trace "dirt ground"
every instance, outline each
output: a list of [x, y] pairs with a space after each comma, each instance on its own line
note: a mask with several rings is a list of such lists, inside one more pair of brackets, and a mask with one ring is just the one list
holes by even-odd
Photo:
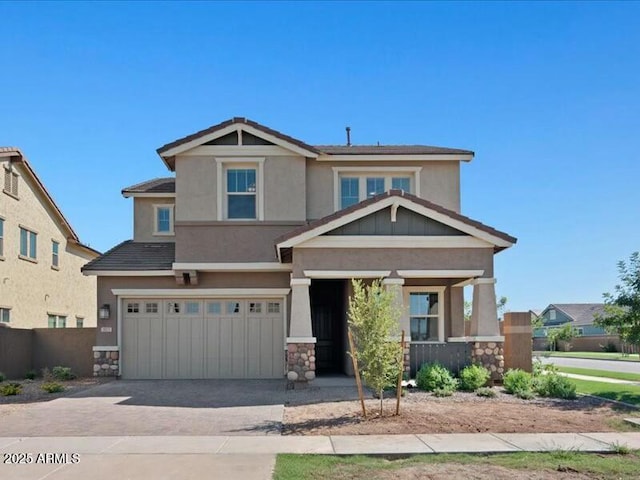
[[384, 399], [384, 417], [378, 417], [379, 400], [365, 400], [369, 419], [363, 422], [359, 401], [350, 401], [291, 406], [285, 408], [283, 434], [296, 435], [320, 434], [327, 435], [389, 434], [433, 433], [476, 433], [481, 432], [504, 433], [603, 432], [619, 430], [623, 416], [640, 415], [639, 411], [621, 410], [610, 403], [589, 397], [580, 397], [574, 401], [550, 399], [521, 400], [513, 396], [501, 392], [494, 398], [479, 397], [472, 393], [457, 392], [451, 397], [438, 398], [426, 392], [411, 391], [402, 399], [400, 416], [395, 416], [395, 399]]

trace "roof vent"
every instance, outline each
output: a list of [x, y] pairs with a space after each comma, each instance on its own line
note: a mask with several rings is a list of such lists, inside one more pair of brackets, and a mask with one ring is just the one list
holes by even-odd
[[346, 144], [347, 146], [351, 146], [351, 140], [350, 136], [351, 128], [352, 127], [346, 126], [346, 130], [347, 142]]

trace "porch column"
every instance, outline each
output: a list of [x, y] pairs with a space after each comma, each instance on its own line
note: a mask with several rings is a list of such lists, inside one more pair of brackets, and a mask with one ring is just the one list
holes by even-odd
[[495, 289], [496, 278], [478, 278], [472, 281], [473, 289], [473, 297], [470, 335], [474, 337], [478, 336], [491, 337], [500, 336], [497, 312]]
[[491, 381], [501, 381], [504, 371], [504, 337], [500, 336], [496, 304], [495, 287], [496, 280], [492, 278], [478, 278], [473, 281], [473, 301], [471, 321], [471, 331], [472, 359], [473, 363], [481, 365], [491, 371]]
[[315, 348], [316, 338], [312, 335], [312, 330], [309, 287], [312, 279], [306, 278], [292, 278], [290, 283], [291, 287], [291, 309], [289, 333], [287, 340], [287, 379], [292, 382], [307, 382], [315, 379]]
[[405, 348], [403, 354], [404, 371], [410, 374], [410, 321], [408, 312], [404, 305], [403, 286], [405, 282], [404, 278], [383, 278], [382, 283], [386, 289], [394, 293], [394, 306], [400, 311], [399, 327], [399, 331], [405, 330]]

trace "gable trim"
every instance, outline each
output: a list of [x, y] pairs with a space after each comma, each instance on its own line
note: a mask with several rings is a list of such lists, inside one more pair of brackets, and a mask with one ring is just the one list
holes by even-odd
[[337, 235], [333, 236], [321, 236], [315, 237], [297, 245], [296, 248], [493, 248], [493, 244], [471, 236], [430, 236], [390, 235]]
[[513, 243], [490, 233], [484, 231], [474, 226], [417, 203], [403, 196], [390, 194], [382, 194], [386, 195], [370, 204], [340, 216], [335, 219], [287, 239], [277, 244], [277, 249], [296, 247], [305, 242], [337, 228], [369, 215], [390, 206], [396, 204], [439, 222], [498, 247], [506, 248], [512, 246]]

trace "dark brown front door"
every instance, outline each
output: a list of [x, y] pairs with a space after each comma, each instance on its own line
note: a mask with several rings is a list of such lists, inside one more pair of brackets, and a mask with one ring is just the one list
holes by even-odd
[[310, 289], [311, 311], [313, 334], [316, 338], [316, 372], [321, 373], [334, 373], [342, 371], [344, 355], [343, 343], [345, 314], [344, 305], [344, 292], [345, 282], [341, 280], [312, 280]]

